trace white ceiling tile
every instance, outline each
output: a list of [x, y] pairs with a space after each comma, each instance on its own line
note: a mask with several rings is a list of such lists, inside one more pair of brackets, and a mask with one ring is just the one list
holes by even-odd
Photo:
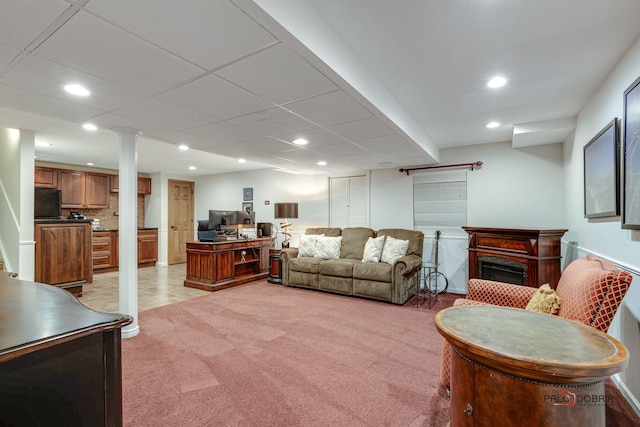
[[[327, 165], [322, 166], [316, 165], [316, 169], [317, 168], [327, 173], [341, 173], [352, 172], [358, 169], [362, 169], [354, 165], [342, 162], [328, 162]], [[365, 171], [369, 168], [364, 168]]]
[[399, 149], [413, 146], [398, 135], [388, 135], [390, 136], [377, 137], [359, 141], [356, 143], [360, 146], [366, 149], [373, 150], [380, 150], [378, 149], [388, 150]]
[[373, 117], [352, 121], [331, 126], [328, 128], [350, 140], [357, 141], [382, 136], [386, 136], [396, 134], [393, 130], [379, 119], [374, 117]]
[[298, 55], [283, 44], [266, 49], [228, 66], [216, 71], [216, 74], [237, 85], [244, 88], [261, 97], [278, 104], [295, 101], [335, 90], [337, 86], [330, 80]]
[[241, 144], [243, 147], [257, 152], [269, 154], [278, 154], [293, 147], [292, 145], [272, 138], [265, 137], [258, 140], [251, 141]]
[[86, 8], [134, 34], [157, 45], [162, 46], [173, 53], [206, 69], [211, 70], [256, 51], [277, 41], [273, 36], [229, 1], [171, 0], [112, 0], [108, 1], [90, 1]]
[[319, 155], [316, 153], [309, 150], [297, 148], [292, 148], [284, 151], [278, 156], [284, 158], [296, 161], [300, 161], [319, 160]]
[[[123, 88], [85, 73], [30, 55], [23, 60], [0, 80], [4, 83], [67, 101], [85, 105], [105, 110], [112, 110], [147, 97], [141, 93]], [[63, 87], [71, 83], [81, 84], [91, 91], [91, 95], [87, 97], [76, 97], [67, 93]]]
[[91, 108], [74, 103], [60, 100], [6, 85], [0, 83], [0, 104], [18, 110], [27, 111], [46, 116], [77, 123], [82, 122], [95, 115], [103, 113], [102, 110]]
[[219, 122], [213, 124], [187, 130], [186, 133], [220, 141], [227, 144], [240, 143], [254, 140], [260, 137], [260, 134], [240, 127], [227, 122]]
[[117, 127], [126, 127], [139, 130], [140, 131], [148, 131], [151, 129], [149, 124], [143, 121], [136, 119], [112, 113], [105, 113], [91, 118], [90, 122], [102, 129], [111, 129]]
[[330, 156], [334, 158], [338, 158], [342, 156], [349, 155], [363, 154], [368, 153], [362, 149], [351, 143], [344, 142], [346, 143], [327, 145], [316, 147], [311, 148], [314, 152]]
[[340, 90], [320, 95], [303, 100], [288, 104], [284, 107], [314, 122], [324, 126], [328, 126], [340, 123], [367, 118], [372, 116], [371, 112], [343, 91]]
[[315, 128], [316, 125], [280, 107], [277, 107], [235, 118], [228, 121], [233, 124], [268, 136], [276, 136], [300, 131]]
[[164, 91], [200, 74], [202, 70], [118, 28], [84, 12], [80, 11], [34, 51], [35, 55], [60, 63], [119, 85], [149, 94], [154, 94]]
[[311, 148], [318, 146], [342, 143], [346, 140], [329, 132], [322, 128], [316, 128], [314, 129], [309, 129], [287, 134], [278, 135], [277, 139], [283, 140], [289, 142], [299, 138], [304, 138], [310, 143], [306, 148]]
[[21, 1], [2, 1], [2, 13], [0, 13], [0, 39], [5, 44], [17, 49], [22, 49], [26, 47], [42, 32], [48, 27], [50, 23], [54, 20], [68, 8], [69, 4], [59, 0], [25, 0]]
[[115, 110], [114, 113], [148, 123], [159, 129], [170, 130], [176, 131], [198, 127], [218, 121], [210, 117], [158, 99], [150, 98], [135, 104]]
[[215, 140], [181, 132], [157, 132], [153, 131], [144, 135], [152, 139], [163, 141], [177, 145], [183, 144], [187, 145], [191, 149], [215, 153], [215, 149], [225, 145], [225, 144], [220, 141]]
[[184, 107], [224, 120], [269, 108], [275, 105], [241, 89], [215, 76], [209, 74], [163, 94], [157, 97]]
[[10, 47], [2, 44], [0, 44], [0, 71], [11, 62], [20, 52], [19, 50]]

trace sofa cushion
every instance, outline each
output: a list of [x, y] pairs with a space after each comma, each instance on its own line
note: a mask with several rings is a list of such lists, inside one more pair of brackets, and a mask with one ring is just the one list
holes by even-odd
[[323, 235], [331, 237], [334, 237], [341, 236], [342, 230], [341, 228], [308, 228], [305, 232], [305, 234], [310, 235], [310, 234], [317, 235]]
[[300, 236], [298, 248], [299, 248], [298, 257], [313, 257], [315, 254], [315, 248], [316, 242], [318, 235], [308, 235], [304, 234]]
[[361, 227], [354, 227], [352, 228], [344, 228], [342, 231], [342, 244], [340, 254], [340, 258], [356, 259], [361, 260], [363, 255], [365, 245], [369, 237], [375, 237], [375, 231], [369, 228]]
[[408, 240], [397, 239], [391, 236], [387, 236], [384, 243], [380, 260], [385, 263], [392, 264], [397, 260], [405, 255], [406, 255], [409, 242]]
[[341, 249], [342, 236], [336, 237], [318, 236], [316, 240], [315, 248], [314, 257], [318, 258], [327, 259], [335, 259], [340, 258], [340, 247]]
[[384, 235], [390, 236], [402, 240], [409, 240], [409, 245], [407, 251], [407, 255], [416, 255], [422, 258], [422, 254], [424, 241], [424, 235], [422, 232], [418, 231], [403, 229], [382, 229], [377, 231], [377, 236]]
[[319, 273], [319, 265], [323, 260], [319, 258], [311, 257], [297, 257], [295, 258], [290, 258], [289, 263], [289, 270], [293, 271], [316, 274]]
[[351, 278], [353, 274], [353, 267], [355, 263], [360, 263], [359, 260], [348, 259], [344, 259], [332, 259], [324, 260], [319, 266], [319, 273], [325, 276], [347, 277]]
[[381, 257], [382, 250], [386, 236], [383, 235], [378, 237], [369, 237], [366, 244], [365, 244], [362, 261], [365, 262], [379, 262]]
[[391, 282], [392, 276], [392, 265], [385, 263], [366, 263], [362, 262], [354, 265], [353, 270], [353, 275], [354, 279], [377, 281], [378, 282]]

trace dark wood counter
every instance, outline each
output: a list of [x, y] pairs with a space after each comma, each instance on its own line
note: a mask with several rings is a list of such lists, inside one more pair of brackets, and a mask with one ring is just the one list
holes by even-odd
[[35, 278], [37, 282], [50, 284], [64, 289], [77, 296], [81, 296], [83, 291], [83, 284], [92, 283], [93, 279], [92, 260], [92, 245], [91, 220], [53, 219], [36, 219], [34, 223], [35, 253]]
[[186, 242], [187, 255], [186, 278], [184, 286], [205, 290], [212, 291], [252, 281], [267, 278], [269, 268], [269, 253], [268, 249], [273, 243], [273, 238], [259, 238], [255, 239], [234, 239], [225, 241], [207, 242]]
[[132, 322], [132, 318], [126, 315], [101, 313], [89, 309], [81, 304], [70, 294], [62, 289], [44, 284], [12, 279], [7, 276], [0, 276], [0, 316], [2, 320], [0, 338], [0, 416], [2, 425], [104, 425], [115, 426], [122, 425], [121, 338], [120, 328]]

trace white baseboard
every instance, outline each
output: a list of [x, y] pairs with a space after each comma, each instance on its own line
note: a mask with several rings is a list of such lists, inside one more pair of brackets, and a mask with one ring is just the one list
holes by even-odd
[[623, 396], [627, 401], [635, 412], [640, 418], [640, 403], [630, 391], [625, 384], [621, 379], [619, 374], [614, 374], [611, 378], [616, 385], [620, 390]]

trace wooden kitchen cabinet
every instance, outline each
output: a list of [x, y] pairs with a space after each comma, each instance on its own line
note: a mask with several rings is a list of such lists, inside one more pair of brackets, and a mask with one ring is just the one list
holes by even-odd
[[[151, 194], [151, 178], [145, 177], [138, 177], [137, 184], [137, 190], [138, 194], [146, 195], [147, 194]], [[119, 192], [119, 177], [116, 175], [112, 175], [110, 182], [110, 192]]]
[[58, 188], [58, 169], [51, 168], [45, 167], [35, 167], [34, 172], [34, 186], [41, 188]]
[[59, 170], [59, 186], [61, 190], [62, 204], [62, 208], [107, 208], [109, 205], [109, 175], [100, 173], [66, 170]]
[[[119, 264], [118, 246], [119, 244], [119, 230], [99, 230], [93, 232], [92, 256], [94, 272], [112, 271], [118, 268]], [[147, 228], [138, 230], [138, 267], [153, 266], [157, 262], [158, 256], [158, 230], [155, 228]]]
[[158, 229], [145, 229], [138, 231], [138, 266], [154, 265], [158, 257]]
[[117, 265], [115, 248], [116, 247], [115, 232], [111, 231], [94, 231], [92, 241], [92, 252], [93, 270], [108, 269]]
[[83, 283], [92, 283], [92, 234], [90, 221], [36, 221], [34, 233], [35, 241], [35, 281], [52, 285], [62, 288], [77, 296], [82, 296]]

